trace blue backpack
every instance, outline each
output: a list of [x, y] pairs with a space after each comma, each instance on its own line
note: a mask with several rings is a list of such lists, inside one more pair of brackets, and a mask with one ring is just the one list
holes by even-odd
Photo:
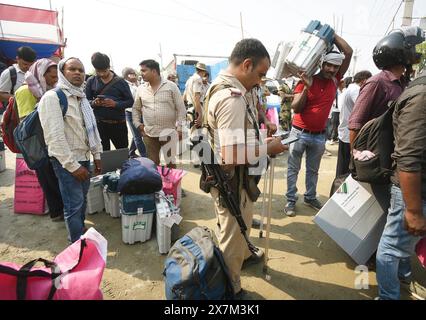
[[[37, 109], [38, 105], [36, 105], [35, 110], [28, 115], [15, 129], [13, 133], [15, 143], [22, 155], [28, 167], [33, 170], [41, 168], [48, 163], [49, 159], [47, 147], [44, 138], [43, 130], [40, 123], [39, 114]], [[62, 115], [65, 116], [68, 106], [67, 98], [62, 89], [56, 88], [52, 90], [55, 91], [58, 97], [62, 111]]]
[[165, 277], [165, 292], [167, 300], [226, 300], [234, 298], [233, 288], [229, 273], [220, 250], [214, 243], [209, 229], [205, 227], [196, 227], [176, 242], [170, 250], [165, 263], [165, 269], [163, 273]]

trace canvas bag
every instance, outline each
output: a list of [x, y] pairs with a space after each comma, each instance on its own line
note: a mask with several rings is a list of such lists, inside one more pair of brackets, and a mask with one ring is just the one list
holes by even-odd
[[161, 176], [162, 180], [163, 190], [166, 195], [173, 195], [174, 199], [174, 203], [176, 207], [180, 206], [182, 195], [181, 183], [183, 176], [187, 173], [181, 169], [176, 169], [168, 168], [164, 166], [158, 166], [157, 169]]
[[[99, 288], [106, 263], [107, 249], [107, 240], [94, 229], [90, 228], [82, 237], [59, 254], [52, 262], [44, 259], [38, 259], [31, 261], [23, 266], [8, 262], [0, 262], [0, 300], [100, 300], [104, 298]], [[45, 265], [42, 267], [35, 267], [36, 262], [41, 262]]]

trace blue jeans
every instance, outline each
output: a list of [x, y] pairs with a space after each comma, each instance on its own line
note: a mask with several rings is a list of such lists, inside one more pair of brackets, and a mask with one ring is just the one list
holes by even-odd
[[299, 140], [290, 145], [288, 161], [287, 184], [287, 191], [286, 195], [288, 203], [296, 204], [297, 199], [296, 195], [297, 191], [297, 187], [296, 185], [299, 171], [300, 171], [303, 154], [306, 152], [306, 177], [305, 181], [306, 191], [304, 195], [305, 200], [312, 200], [316, 199], [316, 191], [318, 179], [318, 173], [322, 157], [324, 153], [326, 139], [325, 134], [308, 134], [293, 127], [291, 131], [291, 135], [295, 135], [299, 137]]
[[[404, 219], [405, 205], [400, 187], [393, 186], [391, 190], [391, 196], [390, 207], [388, 212], [387, 221], [379, 244], [376, 256], [376, 274], [379, 290], [379, 298], [385, 300], [396, 300], [400, 299], [400, 280], [410, 280], [411, 276], [411, 270], [410, 257], [414, 252], [416, 243], [421, 239], [410, 234], [404, 229]], [[423, 214], [426, 218], [426, 201], [423, 200]]]
[[133, 156], [135, 155], [136, 147], [141, 157], [147, 157], [147, 155], [146, 148], [139, 130], [134, 126], [132, 119], [132, 112], [126, 110], [125, 115], [126, 113], [126, 119], [132, 133], [133, 138], [131, 144], [129, 152], [129, 156]]
[[[58, 179], [59, 185], [64, 206], [64, 214], [65, 222], [68, 233], [68, 240], [74, 242], [78, 240], [84, 231], [84, 226], [86, 206], [86, 199], [90, 184], [90, 179], [83, 182], [78, 181], [70, 172], [63, 168], [59, 161], [53, 158], [51, 161], [54, 171]], [[90, 161], [83, 161], [79, 163], [89, 170]]]

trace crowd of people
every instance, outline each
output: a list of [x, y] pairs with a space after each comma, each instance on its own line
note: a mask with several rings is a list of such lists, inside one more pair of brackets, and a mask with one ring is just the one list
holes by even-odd
[[[162, 153], [168, 167], [176, 168], [177, 143], [182, 139], [183, 127], [188, 126], [187, 114], [191, 114], [191, 140], [195, 143], [205, 138], [221, 160], [222, 167], [237, 195], [248, 234], [253, 223], [254, 205], [260, 193], [257, 186], [261, 173], [252, 174], [250, 170], [264, 158], [288, 152], [286, 200], [283, 216], [293, 217], [302, 209], [298, 206], [297, 183], [303, 156], [306, 160], [304, 204], [318, 210], [324, 205], [316, 198], [321, 161], [326, 150], [326, 141], [338, 142], [336, 177], [349, 175], [353, 143], [362, 127], [385, 112], [390, 102], [397, 101], [394, 115], [395, 149], [393, 156], [395, 166], [390, 193], [391, 197], [388, 220], [377, 251], [377, 277], [380, 299], [400, 299], [400, 282], [412, 284], [409, 260], [415, 244], [426, 232], [426, 90], [425, 83], [407, 87], [413, 74], [411, 66], [420, 59], [413, 49], [398, 43], [399, 39], [408, 40], [408, 36], [403, 31], [392, 33], [379, 42], [373, 55], [374, 62], [381, 71], [373, 76], [370, 71], [364, 70], [345, 78], [354, 51], [342, 37], [335, 35], [335, 50], [323, 55], [318, 73], [311, 77], [301, 72], [299, 80], [293, 89], [284, 82], [278, 90], [281, 100], [280, 123], [275, 123], [266, 116], [266, 75], [271, 65], [271, 59], [264, 45], [257, 39], [244, 39], [236, 44], [230, 56], [228, 69], [222, 71], [211, 84], [207, 66], [200, 62], [195, 65], [195, 73], [188, 79], [183, 95], [176, 84], [176, 73], [163, 78], [158, 62], [149, 58], [139, 64], [140, 69], [125, 68], [119, 77], [111, 68], [108, 56], [99, 52], [93, 53], [91, 61], [96, 74], [87, 78], [83, 63], [74, 56], [57, 62], [47, 59], [36, 59], [37, 53], [29, 47], [18, 48], [15, 72], [8, 68], [2, 73], [0, 79], [0, 99], [5, 103], [12, 95], [16, 99], [20, 119], [25, 118], [37, 106], [50, 159], [46, 166], [37, 170], [37, 176], [45, 194], [52, 220], [57, 221], [65, 220], [70, 243], [78, 240], [85, 231], [86, 198], [91, 176], [101, 173], [100, 153], [111, 149], [111, 141], [116, 149], [129, 147], [128, 127], [132, 135], [129, 157], [147, 157], [159, 166]], [[244, 299], [240, 276], [242, 267], [263, 261], [263, 253], [254, 254], [248, 248], [237, 223], [216, 189], [212, 187], [211, 192], [217, 219], [217, 240], [229, 271], [236, 296]], [[283, 145], [280, 138], [275, 136], [278, 126], [299, 139], [290, 145]], [[64, 93], [69, 105], [63, 116], [57, 89]], [[393, 41], [392, 50], [380, 50]], [[90, 160], [94, 161], [94, 171], [90, 172]], [[266, 127], [266, 135], [259, 129], [262, 124]], [[143, 79], [139, 84], [138, 71]], [[426, 77], [420, 72], [418, 78]]]

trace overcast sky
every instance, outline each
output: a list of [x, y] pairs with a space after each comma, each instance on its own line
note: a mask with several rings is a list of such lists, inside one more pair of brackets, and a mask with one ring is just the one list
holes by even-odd
[[[173, 54], [184, 54], [229, 56], [236, 42], [242, 38], [240, 22], [241, 11], [244, 37], [256, 37], [263, 42], [272, 56], [279, 41], [294, 41], [302, 29], [312, 20], [318, 20], [333, 27], [338, 24], [338, 32], [341, 33], [342, 19], [343, 25], [342, 35], [359, 55], [356, 66], [356, 71], [368, 69], [374, 73], [377, 71], [372, 60], [372, 51], [376, 43], [387, 31], [402, 0], [261, 0], [141, 0], [137, 1], [127, 0], [51, 0], [52, 8], [61, 11], [64, 7], [64, 32], [67, 39], [66, 56], [75, 56], [81, 58], [87, 70], [91, 71], [90, 55], [97, 50], [106, 53], [111, 57], [115, 71], [120, 73], [124, 67], [129, 66], [136, 68], [141, 60], [152, 58], [161, 62], [159, 55], [161, 45], [164, 67], [173, 59]], [[2, 0], [3, 3], [49, 9], [49, 0]], [[426, 0], [415, 0], [413, 17], [426, 17]], [[394, 26], [401, 26], [404, 4], [396, 15]], [[414, 20], [412, 25], [418, 25], [420, 20]]]

